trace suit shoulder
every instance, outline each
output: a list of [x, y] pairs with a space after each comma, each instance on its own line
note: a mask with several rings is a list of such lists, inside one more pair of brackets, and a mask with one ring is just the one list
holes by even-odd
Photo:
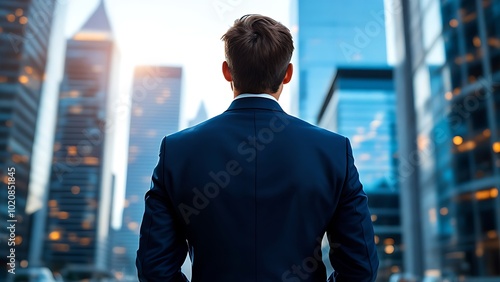
[[344, 136], [337, 133], [318, 126], [312, 124], [299, 118], [292, 116], [287, 114], [288, 118], [290, 119], [293, 124], [297, 125], [297, 127], [303, 129], [301, 130], [310, 131], [307, 133], [313, 134], [317, 136], [323, 136], [323, 137], [328, 139], [332, 139], [336, 141], [344, 142], [347, 138]]
[[221, 115], [218, 115], [214, 117], [204, 121], [198, 124], [184, 129], [174, 133], [170, 134], [165, 137], [166, 139], [169, 143], [176, 142], [182, 142], [189, 139], [194, 136], [197, 135], [202, 134], [205, 132], [215, 124], [221, 117]]

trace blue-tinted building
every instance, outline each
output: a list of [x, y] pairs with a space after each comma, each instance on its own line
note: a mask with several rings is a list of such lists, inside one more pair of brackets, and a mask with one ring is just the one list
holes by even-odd
[[60, 89], [52, 168], [48, 199], [48, 209], [44, 235], [43, 262], [54, 271], [60, 271], [64, 269], [82, 270], [86, 273], [104, 273], [109, 271], [110, 261], [109, 232], [113, 187], [112, 163], [114, 122], [112, 108], [116, 91], [115, 75], [117, 70], [117, 54], [110, 24], [103, 0], [83, 26], [67, 43], [64, 74]]
[[125, 201], [123, 213], [122, 229], [115, 232], [113, 270], [118, 276], [136, 281], [135, 259], [139, 241], [139, 229], [144, 211], [144, 195], [150, 187], [152, 171], [158, 160], [159, 148], [162, 137], [175, 132], [179, 130], [182, 71], [181, 67], [149, 66], [140, 66], [135, 68], [133, 87], [132, 92], [129, 149]]
[[375, 230], [375, 241], [377, 245], [380, 262], [378, 281], [387, 281], [391, 274], [402, 270], [401, 230], [400, 226], [398, 185], [396, 176], [397, 162], [396, 121], [395, 113], [396, 109], [393, 76], [393, 68], [383, 68], [339, 67], [336, 72], [335, 76], [321, 108], [317, 121], [320, 126], [339, 133], [349, 138], [351, 142], [356, 165], [360, 176], [360, 180], [369, 198], [369, 205]]
[[462, 281], [500, 281], [500, 198], [498, 194], [500, 180], [500, 2], [483, 0], [457, 1], [422, 0], [397, 1], [401, 11], [400, 16], [395, 22], [396, 33], [399, 38], [395, 49], [398, 54], [397, 71], [398, 121], [400, 152], [400, 175], [404, 231], [403, 238], [406, 248], [405, 267], [408, 272], [420, 278], [424, 276], [439, 276]]
[[[0, 4], [0, 170], [0, 179], [4, 188], [0, 194], [0, 218], [17, 220], [15, 229], [16, 237], [15, 243], [16, 269], [28, 266], [28, 255], [32, 222], [31, 217], [33, 210], [27, 210], [27, 204], [30, 192], [28, 187], [30, 180], [31, 160], [36, 128], [36, 122], [38, 114], [47, 59], [48, 46], [56, 0], [2, 0]], [[6, 266], [9, 247], [15, 247], [7, 244], [11, 233], [4, 227], [0, 229], [0, 265], [0, 280], [7, 274]], [[8, 168], [15, 168], [15, 175], [11, 175], [15, 180], [15, 200], [15, 208], [13, 212], [14, 218], [9, 217], [7, 186], [9, 182]]]
[[337, 66], [345, 65], [360, 66], [382, 66], [387, 64], [384, 0], [353, 0], [349, 1], [309, 0], [298, 0], [298, 68], [300, 80], [299, 85], [299, 116], [310, 122], [316, 122], [316, 118], [330, 86]]

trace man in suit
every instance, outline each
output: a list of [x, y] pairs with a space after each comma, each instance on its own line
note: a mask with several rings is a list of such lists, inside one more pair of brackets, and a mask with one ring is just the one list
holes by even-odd
[[293, 50], [292, 36], [287, 28], [269, 17], [258, 15], [247, 15], [236, 21], [224, 36], [226, 59], [222, 66], [223, 77], [229, 82], [235, 99], [224, 113], [196, 126], [165, 137], [161, 143], [158, 163], [153, 173], [151, 187], [145, 198], [145, 209], [136, 264], [140, 281], [188, 281], [180, 270], [188, 252], [192, 262], [192, 282], [209, 282], [326, 281], [326, 269], [322, 261], [321, 240], [326, 231], [331, 248], [329, 254], [336, 275], [328, 280], [359, 282], [375, 280], [378, 266], [373, 229], [366, 197], [355, 166], [350, 143], [347, 138], [309, 124], [285, 113], [277, 102], [284, 86], [292, 79], [293, 68], [290, 62]]

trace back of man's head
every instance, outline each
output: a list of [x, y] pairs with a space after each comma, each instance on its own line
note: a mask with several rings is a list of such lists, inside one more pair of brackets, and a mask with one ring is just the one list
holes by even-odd
[[271, 18], [260, 15], [246, 15], [235, 21], [234, 25], [221, 37], [225, 44], [225, 52], [226, 58], [232, 78], [234, 86], [241, 93], [273, 93], [277, 92], [284, 78], [294, 50], [292, 37], [288, 28]]

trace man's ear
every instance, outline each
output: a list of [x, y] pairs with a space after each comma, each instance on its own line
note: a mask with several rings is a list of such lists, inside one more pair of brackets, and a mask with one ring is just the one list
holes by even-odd
[[233, 81], [227, 61], [224, 61], [222, 65], [222, 72], [224, 77], [228, 82], [232, 82]]
[[293, 64], [290, 63], [287, 68], [284, 79], [283, 80], [283, 84], [285, 84], [289, 83], [292, 77], [293, 73]]

